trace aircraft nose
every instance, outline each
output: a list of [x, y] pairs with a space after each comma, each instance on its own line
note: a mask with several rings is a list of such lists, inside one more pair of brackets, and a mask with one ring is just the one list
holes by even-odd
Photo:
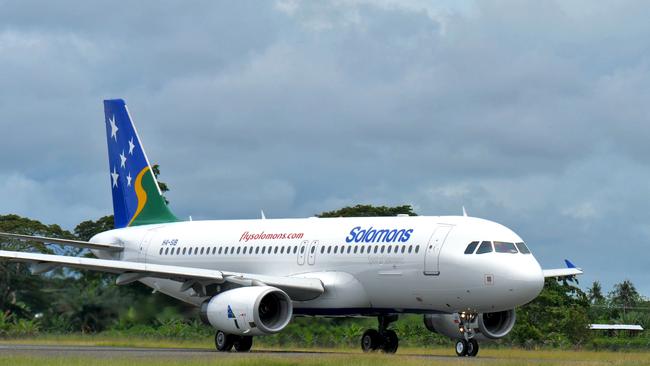
[[544, 285], [544, 278], [541, 267], [537, 261], [533, 258], [532, 259], [520, 262], [512, 269], [511, 277], [513, 288], [511, 289], [517, 301], [522, 305], [531, 301], [537, 297], [542, 290]]

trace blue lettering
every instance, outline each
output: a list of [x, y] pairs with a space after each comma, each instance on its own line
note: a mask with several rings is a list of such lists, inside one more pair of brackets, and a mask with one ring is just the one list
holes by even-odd
[[348, 237], [346, 237], [346, 242], [349, 243], [350, 243], [355, 240], [355, 236], [356, 237], [359, 230], [361, 230], [361, 226], [360, 228], [359, 226], [354, 228], [350, 231], [350, 233]]
[[354, 242], [358, 243], [362, 242], [369, 243], [388, 243], [401, 242], [403, 243], [408, 241], [415, 229], [375, 229], [372, 226], [366, 229], [362, 229], [362, 227], [358, 226], [350, 231], [349, 235], [345, 239], [348, 244]]
[[405, 232], [400, 240], [401, 242], [405, 242], [409, 240], [412, 233], [413, 233], [413, 229], [410, 229]]

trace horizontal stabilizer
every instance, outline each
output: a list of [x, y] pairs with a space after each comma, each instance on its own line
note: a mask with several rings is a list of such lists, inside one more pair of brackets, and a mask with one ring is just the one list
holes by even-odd
[[82, 248], [95, 249], [111, 251], [122, 251], [123, 247], [116, 244], [111, 244], [93, 243], [84, 241], [65, 239], [53, 238], [38, 236], [33, 236], [18, 234], [0, 232], [0, 237], [3, 237], [23, 241], [33, 241], [45, 244], [51, 244], [64, 245]]

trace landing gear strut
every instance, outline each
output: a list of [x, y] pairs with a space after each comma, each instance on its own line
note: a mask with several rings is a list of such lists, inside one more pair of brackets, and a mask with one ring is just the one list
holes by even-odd
[[457, 356], [462, 357], [466, 356], [475, 357], [478, 353], [479, 349], [479, 345], [476, 339], [474, 339], [475, 333], [477, 314], [475, 313], [471, 313], [461, 312], [459, 315], [459, 332], [465, 337], [456, 341], [455, 348]]
[[217, 331], [215, 337], [215, 345], [217, 350], [221, 352], [229, 352], [234, 347], [237, 352], [247, 352], [251, 349], [253, 341], [253, 336], [239, 336], [231, 334], [228, 334], [222, 331]]
[[366, 330], [361, 338], [361, 347], [364, 352], [368, 352], [375, 351], [379, 349], [386, 353], [396, 353], [398, 346], [398, 339], [397, 335], [393, 330], [387, 329], [390, 324], [398, 319], [398, 315], [383, 315], [378, 317], [379, 326], [378, 330], [372, 329]]

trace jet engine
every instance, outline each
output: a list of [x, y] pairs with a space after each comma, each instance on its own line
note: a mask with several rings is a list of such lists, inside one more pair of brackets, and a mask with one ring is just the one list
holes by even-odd
[[[471, 325], [476, 335], [474, 336], [478, 339], [491, 340], [503, 338], [511, 331], [515, 324], [516, 320], [516, 314], [514, 309], [504, 311], [488, 313], [480, 313]], [[463, 337], [459, 329], [459, 321], [460, 319], [458, 314], [428, 314], [424, 316], [424, 324], [429, 331], [438, 333], [454, 339], [458, 339]]]
[[293, 310], [291, 299], [285, 292], [277, 288], [268, 286], [239, 287], [219, 294], [202, 304], [200, 314], [202, 321], [217, 329], [230, 334], [251, 336], [258, 335], [265, 335], [277, 333], [286, 327], [292, 318]]

